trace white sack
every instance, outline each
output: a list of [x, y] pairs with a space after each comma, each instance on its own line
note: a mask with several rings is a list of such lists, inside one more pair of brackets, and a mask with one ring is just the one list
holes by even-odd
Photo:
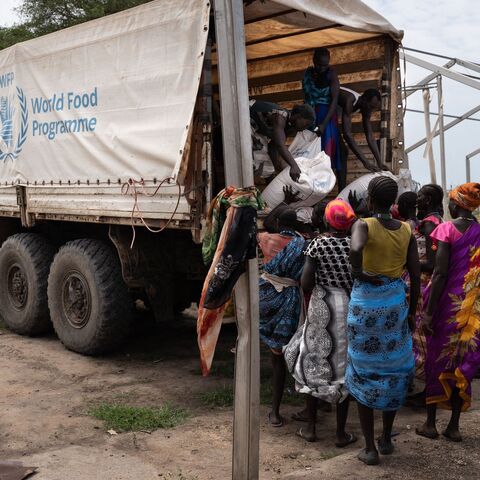
[[373, 178], [380, 176], [388, 176], [395, 180], [399, 187], [397, 198], [403, 193], [407, 191], [414, 191], [414, 185], [408, 170], [406, 169], [402, 169], [398, 177], [388, 171], [376, 172], [363, 175], [352, 182], [338, 194], [337, 198], [341, 199], [349, 203], [349, 195], [351, 192], [355, 192], [357, 200], [362, 201], [358, 209], [361, 211], [366, 209], [366, 200], [368, 191], [368, 185]]
[[321, 151], [321, 139], [315, 134], [308, 131], [298, 133], [291, 145], [290, 150], [302, 172], [297, 183], [290, 178], [290, 167], [285, 168], [266, 188], [262, 193], [263, 198], [269, 207], [274, 208], [284, 200], [284, 193], [283, 188], [286, 186], [291, 186], [293, 191], [299, 194], [300, 201], [291, 204], [292, 208], [313, 206], [325, 197], [335, 186], [336, 178], [331, 168], [331, 163], [330, 158], [325, 152]]

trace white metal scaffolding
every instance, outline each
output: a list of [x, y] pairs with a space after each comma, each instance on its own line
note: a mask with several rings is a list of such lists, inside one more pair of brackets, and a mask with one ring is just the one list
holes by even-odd
[[[451, 70], [453, 66], [458, 65], [468, 70], [480, 73], [480, 65], [458, 58], [450, 58], [439, 55], [434, 56], [449, 59], [447, 63], [442, 66], [437, 65], [407, 53], [400, 52], [400, 56], [404, 61], [432, 72], [414, 85], [405, 89], [403, 96], [404, 100], [417, 91], [422, 91], [425, 121], [425, 137], [406, 148], [404, 153], [407, 155], [421, 146], [426, 145], [423, 157], [428, 158], [431, 182], [437, 184], [437, 177], [432, 144], [435, 137], [440, 136], [440, 152], [441, 184], [446, 194], [447, 188], [447, 177], [445, 151], [445, 132], [465, 120], [480, 120], [471, 116], [480, 111], [480, 104], [461, 115], [445, 115], [444, 110], [443, 76], [469, 87], [480, 91], [480, 79], [473, 75], [461, 73]], [[471, 177], [470, 162], [472, 158], [480, 153], [480, 148], [466, 155], [466, 177], [469, 182]], [[438, 112], [430, 113], [431, 92], [432, 88], [437, 90]], [[432, 129], [430, 118], [432, 114], [438, 117]], [[404, 48], [418, 53], [434, 55], [428, 52]], [[445, 117], [450, 117], [455, 119], [445, 124], [444, 122]], [[419, 113], [419, 110], [411, 110]]]

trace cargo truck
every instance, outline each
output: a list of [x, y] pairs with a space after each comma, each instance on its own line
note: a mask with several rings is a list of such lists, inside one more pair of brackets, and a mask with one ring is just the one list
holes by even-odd
[[[21, 43], [0, 51], [0, 293], [0, 315], [10, 329], [22, 335], [40, 335], [53, 327], [66, 348], [85, 354], [98, 354], [117, 347], [128, 335], [134, 299], [143, 298], [159, 320], [167, 320], [198, 298], [206, 271], [201, 259], [201, 237], [209, 202], [225, 185], [222, 141], [221, 100], [229, 91], [219, 92], [215, 30], [223, 19], [217, 15], [210, 0], [157, 0], [132, 9]], [[346, 2], [319, 0], [243, 1], [246, 61], [250, 97], [275, 102], [287, 108], [303, 101], [301, 80], [316, 47], [327, 46], [341, 84], [360, 92], [370, 87], [381, 90], [383, 108], [371, 118], [382, 155], [394, 172], [404, 165], [399, 49], [402, 34], [377, 13], [358, 0]], [[358, 143], [368, 152], [359, 114], [353, 116], [353, 132]], [[361, 164], [352, 156], [348, 157], [349, 181], [365, 173]]]

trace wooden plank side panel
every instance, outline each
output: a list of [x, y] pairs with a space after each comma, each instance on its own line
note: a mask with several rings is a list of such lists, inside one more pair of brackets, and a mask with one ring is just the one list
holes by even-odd
[[[383, 118], [385, 136], [385, 119], [388, 125], [387, 139], [391, 153], [394, 158], [393, 166], [396, 172], [399, 163], [396, 159], [400, 157], [403, 151], [403, 145], [396, 145], [400, 131], [396, 127], [399, 120], [397, 108], [398, 97], [396, 90], [399, 81], [399, 73], [396, 69], [398, 65], [398, 56], [395, 45], [388, 37], [384, 36], [353, 43], [328, 47], [331, 54], [331, 63], [338, 73], [341, 85], [361, 93], [369, 88], [382, 89], [382, 80], [385, 82], [385, 69], [391, 69], [391, 80], [384, 94], [389, 96], [388, 103], [391, 107], [388, 118]], [[290, 109], [297, 103], [303, 103], [302, 79], [306, 68], [311, 65], [313, 50], [305, 50], [281, 55], [273, 55], [267, 58], [248, 60], [249, 93], [250, 97], [276, 103], [285, 108]], [[369, 161], [373, 161], [373, 156], [367, 144], [361, 121], [361, 116], [358, 112], [352, 116], [352, 127], [354, 138]], [[349, 151], [348, 164], [348, 182], [352, 181], [367, 172], [359, 160]], [[379, 142], [381, 131], [381, 111], [373, 113], [371, 120], [375, 138]], [[385, 64], [387, 48], [392, 49], [390, 57], [394, 59], [389, 66]], [[318, 32], [319, 36], [325, 32]], [[216, 77], [214, 72], [214, 83]]]
[[[331, 55], [331, 63], [337, 70], [339, 74], [356, 72], [368, 69], [369, 70], [383, 67], [384, 45], [384, 38], [380, 37], [349, 45], [328, 47]], [[293, 75], [302, 75], [306, 68], [312, 64], [312, 59], [313, 49], [305, 49], [300, 52], [295, 52], [278, 56], [248, 61], [248, 78], [251, 83], [253, 79], [297, 72]], [[212, 74], [212, 84], [218, 84], [218, 74], [215, 64]], [[368, 62], [372, 62], [366, 65], [359, 65], [355, 62]], [[322, 32], [316, 33], [320, 37]], [[298, 79], [302, 76], [300, 76], [293, 79]]]

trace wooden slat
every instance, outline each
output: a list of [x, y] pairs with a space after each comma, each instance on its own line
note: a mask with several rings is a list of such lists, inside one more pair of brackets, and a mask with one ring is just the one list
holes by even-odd
[[[332, 66], [341, 78], [341, 82], [349, 82], [352, 80], [348, 80], [348, 74], [351, 74], [376, 71], [379, 79], [381, 76], [383, 65], [383, 60], [380, 58], [363, 61], [353, 62], [345, 64], [332, 65]], [[249, 86], [254, 87], [264, 85], [269, 85], [302, 80], [306, 69], [304, 64], [300, 69], [288, 72], [284, 72], [279, 74], [269, 75], [262, 77], [254, 77], [249, 79]], [[215, 84], [217, 81], [217, 77], [215, 77]]]
[[350, 43], [353, 41], [363, 41], [380, 36], [382, 34], [362, 32], [354, 32], [341, 28], [330, 28], [318, 32], [314, 32], [302, 34], [288, 38], [282, 38], [249, 46], [247, 48], [247, 58], [250, 62], [255, 59], [264, 59], [276, 55], [285, 55], [309, 49], [312, 50], [318, 47]]
[[[312, 64], [312, 59], [313, 49], [299, 53], [293, 53], [269, 59], [253, 60], [248, 62], [248, 75], [249, 79], [294, 71], [304, 71], [308, 66]], [[383, 39], [374, 39], [350, 46], [342, 47], [334, 47], [330, 49], [331, 59], [331, 64], [339, 68], [339, 64], [351, 64], [353, 59], [357, 62], [382, 58], [384, 51]]]
[[[259, 95], [264, 95], [273, 93], [284, 92], [303, 89], [301, 80], [284, 83], [272, 83], [263, 85], [251, 86], [249, 83], [249, 94], [251, 97], [255, 97]], [[359, 82], [372, 81], [380, 82], [382, 71], [380, 70], [374, 70], [372, 71], [365, 71], [339, 75], [339, 80], [341, 85], [351, 85]]]
[[[275, 93], [255, 95], [255, 99], [260, 100], [267, 101], [279, 104], [283, 102], [296, 102], [303, 103], [303, 92], [301, 88], [296, 90], [284, 91]], [[379, 85], [377, 81], [373, 80], [368, 80], [342, 85], [344, 86], [358, 92], [362, 92], [367, 89], [374, 88], [378, 88]]]
[[282, 39], [291, 38], [297, 36], [318, 32], [332, 28], [340, 27], [340, 25], [331, 25], [327, 26], [312, 28], [294, 28], [289, 26], [284, 33], [279, 33], [275, 34], [265, 35], [265, 32], [259, 33], [255, 35], [247, 36], [247, 41], [246, 43], [247, 47], [250, 46], [268, 42], [271, 42]]

